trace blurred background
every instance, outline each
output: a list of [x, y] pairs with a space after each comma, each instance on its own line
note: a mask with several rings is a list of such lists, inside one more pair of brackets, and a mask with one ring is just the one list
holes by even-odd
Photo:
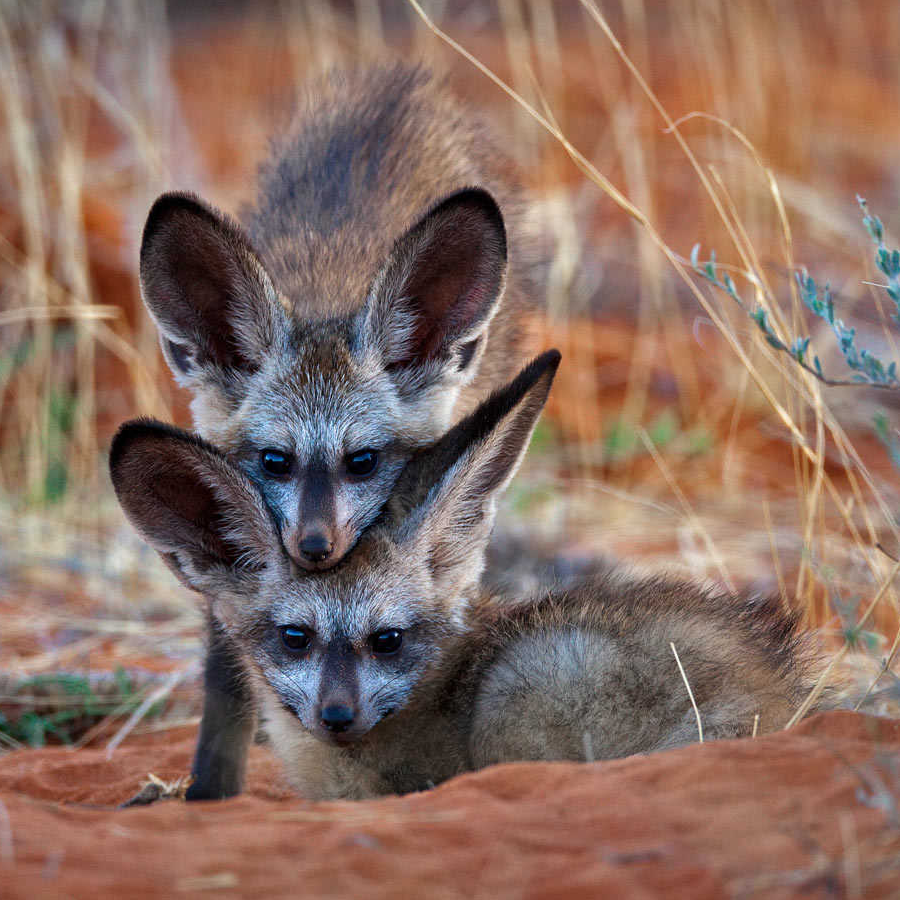
[[[424, 1], [430, 19], [543, 115], [546, 127], [426, 24], [407, 1], [134, 3], [129, 0], [1, 0], [0, 31], [0, 748], [52, 741], [86, 743], [196, 720], [201, 633], [198, 605], [133, 533], [115, 504], [105, 467], [109, 439], [123, 419], [146, 413], [189, 427], [186, 393], [174, 388], [135, 280], [140, 230], [155, 195], [172, 188], [195, 190], [230, 213], [253, 201], [255, 173], [271, 135], [285, 125], [301, 86], [332, 66], [414, 58], [447, 73], [457, 92], [491, 123], [517, 161], [534, 199], [532, 224], [550, 261], [545, 308], [532, 324], [541, 346], [560, 346], [565, 359], [526, 464], [504, 500], [497, 556], [527, 562], [506, 575], [527, 586], [531, 560], [561, 557], [571, 570], [597, 555], [781, 595], [819, 634], [865, 708], [898, 713], [896, 557], [900, 556], [900, 391], [824, 384], [782, 349], [810, 337], [802, 359], [834, 380], [854, 380], [831, 327], [808, 306], [828, 281], [839, 318], [857, 331], [850, 345], [895, 362], [900, 328], [856, 194], [884, 221], [884, 246], [899, 245], [900, 7], [894, 0], [772, 0]], [[795, 275], [806, 271], [818, 286], [799, 288]], [[749, 313], [765, 315], [772, 345]], [[702, 271], [716, 253], [715, 284]]]

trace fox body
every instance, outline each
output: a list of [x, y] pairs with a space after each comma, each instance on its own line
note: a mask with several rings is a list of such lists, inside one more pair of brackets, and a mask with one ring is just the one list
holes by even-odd
[[[510, 165], [483, 126], [427, 70], [398, 66], [329, 77], [315, 88], [261, 170], [257, 204], [245, 212], [243, 226], [190, 194], [163, 194], [152, 207], [144, 230], [140, 265], [142, 296], [158, 327], [163, 352], [177, 380], [192, 391], [194, 425], [254, 482], [272, 513], [273, 545], [282, 547], [296, 567], [321, 571], [338, 563], [380, 511], [404, 465], [417, 449], [430, 443], [524, 362], [521, 321], [534, 293], [520, 199]], [[215, 614], [210, 615], [203, 723], [194, 766], [193, 797], [221, 796], [239, 791], [241, 764], [229, 755], [252, 728], [253, 698], [246, 688], [239, 659]]]
[[194, 427], [253, 478], [273, 512], [281, 541], [297, 566], [321, 570], [339, 562], [379, 511], [412, 451], [430, 443], [525, 363], [520, 324], [529, 300], [529, 255], [523, 248], [522, 208], [510, 166], [482, 125], [426, 70], [399, 66], [334, 76], [317, 85], [286, 135], [274, 141], [271, 159], [261, 168], [257, 204], [244, 213], [244, 227], [191, 195], [177, 193], [160, 196], [148, 215], [141, 248], [141, 283], [144, 300], [159, 329], [163, 351], [178, 381], [192, 391]]
[[[127, 515], [185, 583], [205, 593], [243, 674], [242, 685], [263, 713], [274, 748], [300, 792], [311, 798], [354, 798], [423, 789], [455, 774], [495, 762], [535, 759], [603, 759], [684, 744], [697, 738], [696, 716], [670, 647], [673, 642], [687, 673], [707, 738], [751, 734], [756, 716], [763, 732], [783, 725], [803, 694], [810, 669], [794, 624], [775, 601], [727, 595], [676, 580], [632, 578], [615, 570], [601, 571], [573, 589], [520, 601], [481, 595], [479, 581], [497, 497], [516, 470], [546, 397], [559, 359], [553, 351], [536, 360], [512, 382], [407, 464], [382, 515], [340, 565], [325, 573], [300, 570], [280, 545], [272, 516], [254, 484], [210, 445], [182, 432], [141, 420], [123, 427], [112, 446], [111, 465], [114, 484]], [[232, 726], [228, 751], [242, 765], [248, 730]]]

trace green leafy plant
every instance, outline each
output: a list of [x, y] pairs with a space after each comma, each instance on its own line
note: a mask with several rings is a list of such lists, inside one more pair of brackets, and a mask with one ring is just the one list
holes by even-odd
[[[886, 364], [872, 353], [857, 346], [855, 329], [847, 325], [836, 315], [834, 298], [827, 283], [821, 289], [805, 269], [795, 274], [800, 296], [807, 308], [831, 327], [847, 366], [855, 373], [851, 379], [835, 379], [825, 376], [818, 356], [809, 357], [810, 336], [796, 337], [788, 344], [775, 332], [765, 309], [758, 305], [751, 309], [741, 296], [732, 277], [726, 272], [720, 273], [714, 249], [706, 262], [699, 260], [700, 243], [691, 248], [690, 264], [695, 271], [734, 300], [756, 324], [770, 346], [791, 356], [799, 366], [829, 386], [857, 386], [861, 384], [890, 389], [900, 388], [896, 360]], [[896, 310], [892, 318], [900, 324], [900, 249], [889, 250], [883, 242], [883, 227], [879, 218], [870, 214], [865, 200], [858, 196], [857, 200], [863, 213], [863, 223], [876, 246], [875, 263], [888, 280], [882, 287], [894, 303]]]
[[[113, 681], [94, 686], [86, 677], [74, 674], [58, 673], [31, 677], [7, 685], [0, 703], [0, 745], [41, 747], [49, 743], [73, 744], [91, 728], [108, 716], [130, 714], [143, 700], [143, 691], [137, 690], [131, 676], [120, 667], [115, 673]], [[157, 709], [148, 711], [148, 716], [157, 713]]]
[[[683, 456], [695, 456], [708, 452], [712, 445], [713, 439], [711, 432], [703, 426], [698, 426], [688, 429], [683, 429], [677, 412], [671, 408], [665, 408], [646, 427], [647, 434], [654, 445], [658, 448], [666, 448], [672, 453]], [[640, 438], [638, 429], [633, 423], [623, 420], [619, 420], [612, 423], [605, 434], [603, 442], [604, 460], [613, 463], [622, 463], [647, 452]]]

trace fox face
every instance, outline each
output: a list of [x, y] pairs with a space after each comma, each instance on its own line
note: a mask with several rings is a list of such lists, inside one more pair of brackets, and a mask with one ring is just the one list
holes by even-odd
[[347, 558], [329, 571], [310, 572], [298, 567], [280, 543], [277, 522], [255, 482], [214, 448], [198, 438], [156, 422], [138, 421], [122, 427], [114, 442], [110, 462], [114, 486], [127, 516], [184, 583], [207, 596], [214, 616], [233, 640], [265, 703], [288, 714], [289, 727], [331, 744], [348, 745], [364, 739], [384, 720], [407, 711], [430, 674], [438, 670], [448, 648], [465, 633], [468, 604], [477, 591], [485, 549], [493, 523], [495, 498], [516, 471], [548, 392], [560, 357], [554, 350], [535, 361], [517, 379], [429, 447], [414, 454], [398, 479], [382, 520], [370, 527]]
[[361, 297], [343, 299], [341, 315], [304, 319], [293, 311], [309, 306], [309, 300], [278, 289], [240, 226], [190, 195], [168, 193], [155, 202], [146, 224], [141, 251], [141, 282], [144, 299], [158, 326], [163, 351], [178, 381], [195, 392], [192, 408], [198, 431], [222, 449], [255, 483], [273, 512], [281, 543], [295, 564], [307, 570], [324, 570], [339, 562], [380, 510], [411, 453], [445, 431], [461, 388], [471, 379], [485, 348], [487, 327], [503, 296], [506, 274], [506, 240], [502, 216], [492, 197], [481, 189], [465, 189], [442, 200], [397, 240]]
[[[264, 365], [249, 385], [247, 396], [229, 421], [223, 443], [230, 456], [255, 483], [276, 516], [281, 541], [295, 563], [308, 570], [328, 569], [344, 556], [378, 512], [418, 442], [429, 439], [433, 420], [441, 421], [441, 401], [424, 392], [405, 401], [386, 372], [367, 360], [356, 360], [349, 350], [347, 337], [322, 331], [310, 344]], [[340, 367], [325, 368], [335, 359], [341, 360]], [[418, 427], [408, 427], [419, 418]]]
[[294, 580], [270, 603], [270, 623], [260, 641], [249, 652], [267, 690], [300, 726], [315, 738], [332, 744], [347, 745], [360, 739], [385, 718], [404, 708], [415, 688], [440, 659], [440, 649], [454, 632], [453, 621], [432, 598], [427, 565], [405, 565], [397, 558], [402, 548], [385, 542], [377, 569], [358, 571], [355, 565], [336, 579], [323, 580], [314, 576]]

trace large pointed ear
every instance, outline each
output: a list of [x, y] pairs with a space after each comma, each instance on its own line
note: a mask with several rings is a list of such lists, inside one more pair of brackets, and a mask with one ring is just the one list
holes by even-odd
[[478, 581], [483, 565], [483, 556], [493, 524], [497, 499], [515, 473], [527, 449], [533, 430], [545, 403], [560, 360], [559, 351], [551, 350], [534, 360], [508, 385], [495, 393], [468, 417], [455, 426], [440, 440], [414, 457], [403, 471], [386, 509], [386, 521], [394, 527], [398, 542], [415, 544], [417, 552], [427, 552], [435, 578], [447, 585]]
[[110, 473], [119, 502], [135, 529], [158, 551], [166, 563], [186, 585], [202, 592], [224, 584], [246, 586], [267, 563], [283, 556], [278, 531], [257, 489], [242, 472], [226, 461], [218, 451], [195, 436], [148, 418], [124, 423], [114, 438], [110, 453]]
[[494, 199], [482, 189], [464, 189], [443, 200], [397, 241], [374, 282], [356, 324], [355, 346], [359, 353], [376, 352], [385, 367], [420, 383], [422, 367], [430, 364], [440, 372], [457, 372], [464, 381], [476, 367], [485, 342], [484, 333], [501, 300], [505, 284], [507, 257], [507, 241], [502, 215]]
[[240, 225], [191, 194], [167, 193], [157, 199], [150, 211], [143, 234], [140, 256], [140, 276], [143, 299], [159, 328], [163, 352], [179, 383], [193, 387], [211, 375], [232, 378], [253, 372], [286, 327], [286, 316], [279, 303], [273, 285]]

